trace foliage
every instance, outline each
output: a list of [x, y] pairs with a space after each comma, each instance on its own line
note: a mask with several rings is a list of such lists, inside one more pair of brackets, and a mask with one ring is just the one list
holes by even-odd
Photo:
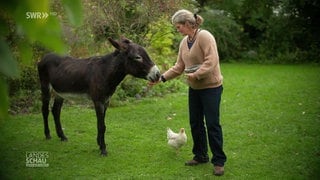
[[[59, 22], [56, 16], [49, 15], [49, 2], [46, 0], [40, 2], [31, 0], [23, 1], [13, 0], [15, 1], [1, 1], [0, 22], [1, 26], [0, 35], [0, 52], [4, 58], [1, 58], [1, 66], [0, 70], [1, 76], [8, 77], [15, 78], [19, 76], [18, 71], [17, 58], [22, 62], [20, 63], [32, 62], [32, 48], [31, 44], [37, 42], [49, 49], [61, 53], [65, 52], [67, 48], [61, 38], [61, 30]], [[62, 3], [67, 10], [69, 15], [70, 22], [76, 26], [81, 24], [82, 19], [79, 15], [81, 12], [81, 2], [78, 0], [71, 4], [66, 1], [62, 1]], [[0, 82], [0, 97], [2, 100], [0, 104], [0, 121], [7, 115], [8, 100], [7, 95], [8, 94], [6, 82], [1, 77]], [[31, 13], [38, 13], [38, 16], [32, 18]]]
[[216, 40], [220, 58], [222, 60], [224, 60], [232, 58], [238, 58], [242, 49], [241, 48], [241, 44], [240, 40], [241, 34], [241, 27], [234, 21], [232, 16], [221, 10], [211, 10], [209, 9], [199, 14], [203, 16], [204, 20], [203, 28], [209, 30], [214, 36]]
[[[96, 140], [96, 117], [93, 109], [76, 106], [66, 106], [61, 113], [62, 126], [69, 141], [63, 142], [55, 135], [54, 124], [51, 114], [49, 124], [52, 134], [52, 140], [45, 140], [41, 113], [34, 114], [11, 116], [9, 121], [5, 121], [0, 127], [1, 136], [0, 141], [0, 179], [54, 179], [58, 177], [64, 179], [216, 179], [212, 174], [214, 168], [210, 163], [193, 167], [184, 166], [184, 162], [192, 158], [192, 141], [188, 119], [187, 94], [187, 86], [178, 93], [168, 94], [160, 98], [155, 97], [143, 99], [115, 108], [109, 108], [106, 117], [106, 140], [109, 153], [107, 157], [100, 157]], [[221, 67], [225, 79], [221, 105], [221, 122], [224, 134], [224, 149], [228, 157], [223, 178], [232, 179], [319, 179], [320, 175], [319, 157], [320, 149], [320, 132], [319, 128], [320, 102], [319, 95], [320, 89], [319, 66], [303, 65], [262, 65], [228, 64], [223, 63]], [[166, 127], [176, 130], [185, 127], [189, 140], [178, 154], [166, 144]], [[26, 153], [31, 151], [47, 151], [49, 155], [47, 159], [48, 168], [26, 168]], [[271, 74], [273, 79], [267, 81]]]
[[9, 110], [10, 114], [27, 113], [33, 112], [37, 112], [41, 109], [39, 105], [40, 101], [40, 86], [38, 78], [38, 74], [36, 69], [35, 66], [25, 65], [21, 64], [19, 68], [20, 72], [20, 76], [16, 78], [11, 78], [7, 79], [7, 82], [9, 86], [9, 93], [10, 99]]
[[241, 6], [241, 11], [239, 15], [240, 16], [239, 20], [244, 29], [244, 32], [252, 42], [252, 45], [256, 46], [256, 45], [260, 43], [262, 39], [262, 37], [268, 25], [267, 20], [271, 17], [273, 13], [273, 9], [274, 1], [266, 0], [255, 1], [253, 0], [244, 0]]
[[320, 24], [318, 18], [320, 14], [320, 5], [319, 1], [314, 0], [305, 1], [287, 0], [282, 3], [283, 8], [279, 10], [279, 16], [287, 18], [281, 23], [287, 24], [287, 27], [285, 27], [285, 30], [290, 39], [289, 43], [290, 43], [293, 50], [289, 52], [297, 53], [298, 62], [320, 62], [320, 29], [319, 30]]
[[88, 13], [87, 18], [87, 22], [89, 22], [92, 31], [97, 41], [104, 41], [108, 37], [119, 37], [124, 35], [138, 44], [145, 45], [144, 38], [148, 32], [149, 24], [155, 22], [165, 14], [170, 14], [182, 6], [188, 6], [189, 1], [177, 0], [178, 1], [168, 0], [155, 1], [145, 0], [137, 0], [133, 1], [121, 0], [117, 1], [111, 0], [97, 1], [99, 0], [93, 0], [86, 4], [87, 8], [86, 13]]
[[142, 99], [142, 98], [155, 97], [162, 97], [169, 93], [175, 93], [180, 92], [187, 86], [184, 82], [183, 77], [177, 78], [177, 79], [173, 81], [169, 81], [165, 83], [161, 83], [153, 87], [147, 85], [147, 83], [145, 80], [134, 78], [130, 76], [129, 76], [125, 78], [125, 79], [117, 89], [115, 93], [112, 97], [110, 105], [114, 107], [116, 106], [120, 106], [129, 102]]
[[170, 18], [166, 16], [162, 16], [158, 21], [153, 22], [148, 25], [148, 32], [146, 35], [146, 42], [150, 43], [146, 45], [151, 57], [155, 57], [153, 58], [157, 64], [161, 65], [160, 68], [165, 70], [171, 67], [173, 61], [171, 61], [176, 59], [176, 55], [175, 48], [177, 51], [178, 47], [178, 44], [182, 37], [181, 36], [174, 33], [173, 25], [170, 22]]
[[8, 81], [10, 88], [10, 92], [9, 90], [10, 96], [12, 96], [16, 94], [20, 92], [18, 91], [25, 90], [34, 91], [39, 90], [40, 83], [39, 85], [38, 80], [39, 82], [38, 77], [37, 69], [33, 66], [22, 66], [18, 69], [20, 69], [20, 77], [18, 78], [12, 78], [8, 80]]
[[173, 37], [174, 37], [172, 25], [168, 17], [162, 17], [157, 21], [153, 22], [148, 25], [148, 32], [146, 36], [147, 42], [149, 42], [150, 43], [148, 47], [160, 56], [164, 57], [173, 55], [172, 47], [173, 43]]
[[315, 62], [319, 61], [319, 45], [320, 45], [316, 39], [318, 38], [310, 32], [310, 28], [306, 27], [309, 23], [305, 24], [305, 20], [302, 20], [302, 17], [292, 17], [296, 15], [288, 15], [285, 9], [279, 9], [278, 14], [275, 14], [269, 18], [268, 23], [270, 27], [266, 29], [265, 33], [263, 35], [263, 39], [259, 47], [260, 54], [264, 55], [272, 63], [292, 63]]
[[[308, 1], [286, 0], [264, 0], [260, 1], [250, 0], [229, 0], [225, 1], [217, 0], [210, 1], [206, 0], [198, 0], [202, 10], [205, 7], [209, 7], [214, 10], [223, 10], [227, 16], [231, 15], [235, 21], [242, 29], [240, 42], [241, 46], [241, 52], [243, 60], [245, 60], [251, 52], [255, 52], [257, 55], [249, 59], [250, 61], [270, 63], [296, 63], [315, 62], [319, 63], [320, 59], [319, 48], [320, 50], [319, 22], [317, 18], [319, 16], [320, 8], [319, 2], [315, 0]], [[231, 57], [236, 59], [238, 57]]]

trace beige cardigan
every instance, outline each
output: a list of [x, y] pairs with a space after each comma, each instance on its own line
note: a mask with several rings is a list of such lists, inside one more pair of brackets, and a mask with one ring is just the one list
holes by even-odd
[[211, 33], [205, 30], [201, 30], [196, 34], [196, 38], [190, 50], [188, 47], [187, 42], [187, 36], [184, 37], [180, 44], [178, 56], [176, 64], [163, 74], [164, 78], [168, 80], [172, 79], [182, 74], [186, 68], [189, 68], [195, 65], [201, 64], [200, 68], [193, 73], [197, 79], [195, 80], [188, 80], [189, 86], [194, 89], [200, 89], [213, 88], [222, 85], [223, 76], [221, 74], [219, 59], [216, 42], [215, 39]]

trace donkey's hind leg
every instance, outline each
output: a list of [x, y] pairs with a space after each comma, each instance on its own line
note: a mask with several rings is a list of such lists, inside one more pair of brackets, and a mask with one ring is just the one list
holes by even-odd
[[46, 137], [46, 139], [51, 139], [51, 137], [49, 127], [48, 121], [49, 109], [50, 96], [49, 87], [47, 83], [43, 81], [41, 83], [42, 101], [42, 113], [44, 125], [44, 133]]
[[50, 96], [42, 95], [42, 113], [44, 125], [44, 131], [46, 138], [47, 139], [51, 139], [51, 137], [49, 127], [48, 120], [49, 110], [49, 106]]
[[61, 126], [60, 117], [61, 110], [63, 103], [64, 99], [60, 97], [55, 97], [54, 102], [52, 109], [52, 113], [54, 117], [55, 126], [57, 135], [61, 138], [61, 141], [67, 141], [67, 137], [65, 136]]

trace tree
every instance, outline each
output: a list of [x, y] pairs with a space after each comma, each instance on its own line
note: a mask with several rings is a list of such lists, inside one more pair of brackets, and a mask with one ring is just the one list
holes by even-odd
[[[302, 50], [314, 50], [318, 54], [319, 54], [320, 44], [320, 23], [318, 18], [320, 15], [320, 2], [317, 0], [308, 0], [304, 1], [292, 0], [287, 0], [283, 2], [282, 16], [287, 16], [289, 21], [293, 28], [292, 31], [294, 33], [293, 41], [297, 47]], [[320, 54], [318, 56], [319, 59]]]
[[291, 63], [298, 62], [320, 62], [320, 22], [317, 18], [320, 14], [320, 2], [316, 0], [264, 0], [260, 1], [250, 0], [225, 0], [227, 1], [215, 0], [211, 1], [205, 0], [199, 0], [199, 4], [206, 6], [214, 10], [220, 10], [224, 11], [226, 15], [231, 16], [242, 29], [241, 40], [242, 51], [246, 54], [245, 51], [253, 51], [258, 53], [258, 58], [271, 62]]

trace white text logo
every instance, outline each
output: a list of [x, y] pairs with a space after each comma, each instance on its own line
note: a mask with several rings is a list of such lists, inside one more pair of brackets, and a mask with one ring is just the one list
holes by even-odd
[[48, 15], [55, 16], [58, 14], [55, 12], [49, 12], [51, 13], [43, 12], [26, 12], [26, 19], [46, 19], [50, 16]]
[[46, 151], [28, 151], [30, 152], [26, 152], [26, 167], [49, 167], [49, 162], [48, 164], [47, 160], [49, 157], [49, 153]]

